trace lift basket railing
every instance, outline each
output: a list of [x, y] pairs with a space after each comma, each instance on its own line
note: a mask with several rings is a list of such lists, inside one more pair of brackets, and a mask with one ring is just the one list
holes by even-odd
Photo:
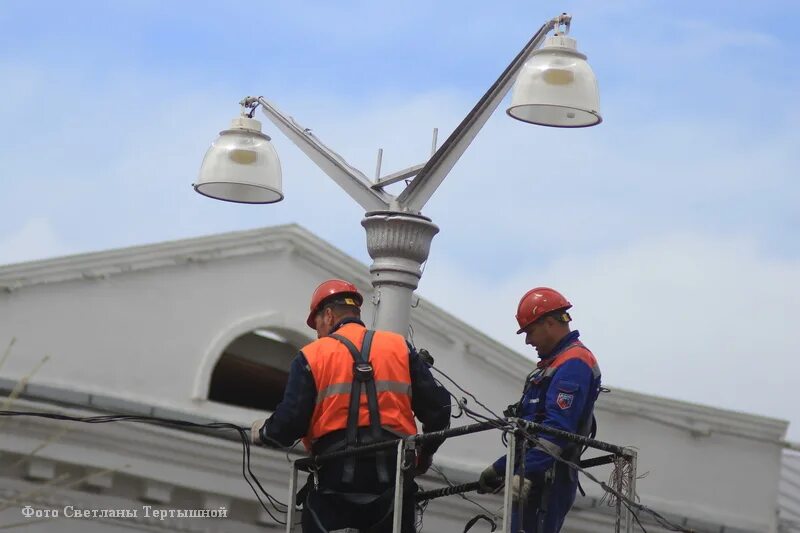
[[[450, 429], [379, 442], [300, 459], [293, 461], [289, 483], [290, 512], [287, 513], [286, 533], [296, 533], [295, 504], [299, 471], [312, 472], [320, 465], [328, 461], [352, 456], [372, 454], [395, 447], [397, 464], [395, 480], [392, 532], [400, 532], [402, 512], [404, 478], [409, 470], [413, 469], [416, 451], [420, 444], [428, 440], [439, 440], [491, 430], [503, 430], [508, 436], [504, 496], [502, 533], [511, 533], [512, 488], [518, 441], [522, 444], [523, 451], [530, 443], [535, 447], [539, 433], [559, 437], [581, 446], [607, 452], [607, 454], [581, 461], [577, 464], [583, 469], [614, 463], [616, 472], [621, 473], [614, 488], [630, 501], [635, 501], [635, 490], [637, 455], [635, 450], [552, 428], [522, 419], [510, 417], [471, 424]], [[615, 533], [633, 533], [633, 515], [631, 509], [623, 505], [622, 498], [615, 497]], [[415, 494], [415, 498], [419, 501], [477, 490], [479, 484], [473, 482]]]

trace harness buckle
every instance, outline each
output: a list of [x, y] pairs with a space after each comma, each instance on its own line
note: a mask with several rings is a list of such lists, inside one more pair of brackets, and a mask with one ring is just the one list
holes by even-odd
[[372, 366], [369, 362], [357, 362], [353, 364], [353, 378], [360, 382], [368, 382], [374, 380], [374, 370]]

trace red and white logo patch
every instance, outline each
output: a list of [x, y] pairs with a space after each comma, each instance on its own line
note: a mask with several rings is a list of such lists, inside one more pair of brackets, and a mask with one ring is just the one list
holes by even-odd
[[563, 410], [570, 408], [573, 402], [574, 394], [562, 392], [559, 392], [557, 397], [556, 402], [559, 408]]

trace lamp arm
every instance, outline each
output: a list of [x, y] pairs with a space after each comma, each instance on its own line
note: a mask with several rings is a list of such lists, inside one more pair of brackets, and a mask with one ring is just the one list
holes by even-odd
[[568, 27], [571, 17], [566, 13], [545, 23], [506, 68], [495, 82], [437, 151], [431, 157], [411, 182], [397, 198], [397, 203], [401, 208], [410, 212], [419, 213], [430, 198], [511, 88], [517, 74], [529, 57], [543, 42], [549, 32], [563, 24]]
[[291, 141], [298, 147], [321, 169], [331, 178], [366, 211], [378, 211], [387, 209], [394, 197], [386, 192], [372, 189], [372, 182], [360, 171], [349, 164], [338, 154], [323, 144], [308, 128], [304, 128], [295, 121], [292, 117], [285, 115], [263, 97], [247, 97], [241, 103], [245, 106], [253, 106], [256, 102], [261, 105], [262, 110], [269, 120]]

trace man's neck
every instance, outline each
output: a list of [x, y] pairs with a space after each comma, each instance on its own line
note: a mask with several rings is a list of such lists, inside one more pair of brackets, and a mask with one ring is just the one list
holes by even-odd
[[339, 329], [345, 325], [350, 324], [357, 324], [365, 328], [365, 325], [359, 318], [351, 316], [343, 318], [336, 322], [331, 330], [328, 335], [335, 333]]
[[552, 349], [548, 351], [546, 355], [540, 357], [542, 362], [547, 362], [560, 352], [567, 346], [578, 339], [579, 333], [576, 329], [575, 331], [567, 331], [554, 345]]

